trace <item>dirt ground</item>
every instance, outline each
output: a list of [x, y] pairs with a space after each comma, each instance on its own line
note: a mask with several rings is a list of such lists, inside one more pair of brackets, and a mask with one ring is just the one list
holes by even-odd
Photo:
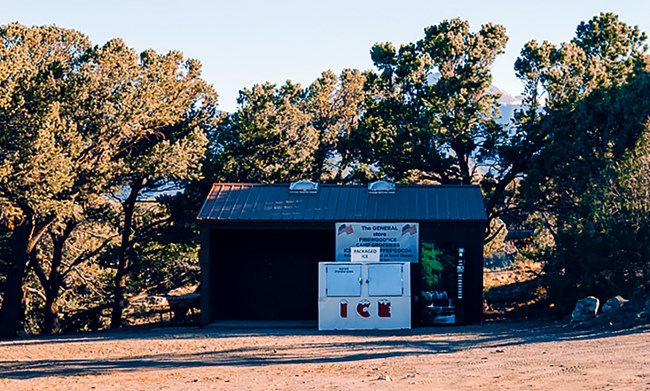
[[567, 325], [556, 323], [497, 323], [472, 326], [431, 328], [384, 332], [319, 332], [313, 328], [237, 327], [224, 325], [205, 328], [165, 328], [145, 330], [128, 330], [0, 342], [0, 390], [78, 390], [101, 389], [147, 390], [325, 390], [612, 390], [650, 390], [650, 327], [639, 327], [624, 331], [596, 330], [575, 330]]

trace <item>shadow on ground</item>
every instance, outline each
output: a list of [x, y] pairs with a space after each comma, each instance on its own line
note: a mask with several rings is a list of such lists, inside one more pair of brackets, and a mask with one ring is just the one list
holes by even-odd
[[[147, 369], [177, 369], [211, 366], [251, 366], [328, 363], [336, 363], [420, 355], [444, 354], [471, 349], [498, 349], [515, 345], [611, 337], [612, 336], [647, 332], [648, 326], [621, 331], [599, 330], [574, 330], [563, 323], [522, 322], [439, 328], [422, 328], [398, 331], [319, 332], [313, 329], [257, 329], [253, 328], [225, 329], [214, 327], [201, 329], [191, 328], [160, 329], [125, 332], [107, 332], [84, 336], [67, 336], [0, 342], [0, 349], [18, 349], [22, 346], [44, 344], [63, 344], [70, 342], [128, 343], [132, 340], [189, 340], [210, 339], [210, 345], [218, 347], [220, 339], [237, 338], [255, 338], [257, 343], [235, 349], [212, 349], [191, 353], [159, 352], [152, 354], [109, 359], [61, 359], [5, 361], [0, 360], [0, 378], [23, 379], [57, 376], [76, 376], [135, 371]], [[298, 344], [284, 343], [275, 336], [314, 336], [307, 342]], [[330, 341], [326, 336], [338, 336]]]

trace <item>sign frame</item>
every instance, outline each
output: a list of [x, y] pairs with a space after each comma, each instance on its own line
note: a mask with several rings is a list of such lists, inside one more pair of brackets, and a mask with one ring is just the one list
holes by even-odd
[[335, 226], [335, 262], [351, 262], [351, 248], [360, 247], [376, 247], [380, 248], [379, 261], [384, 262], [400, 262], [419, 263], [419, 223], [413, 222], [337, 222]]

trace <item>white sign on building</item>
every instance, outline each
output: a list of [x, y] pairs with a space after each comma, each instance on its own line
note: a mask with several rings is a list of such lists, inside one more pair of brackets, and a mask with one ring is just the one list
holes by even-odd
[[379, 248], [380, 262], [404, 262], [417, 263], [419, 259], [418, 247], [419, 241], [419, 223], [402, 223], [337, 223], [335, 231], [336, 237], [336, 248], [335, 261], [340, 262], [351, 262], [352, 248], [359, 247], [368, 247]]
[[380, 262], [380, 247], [351, 247], [351, 262]]

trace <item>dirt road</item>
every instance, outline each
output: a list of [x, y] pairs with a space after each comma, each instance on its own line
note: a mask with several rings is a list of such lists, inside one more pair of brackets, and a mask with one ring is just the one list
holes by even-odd
[[650, 327], [640, 327], [626, 331], [592, 330], [576, 331], [563, 324], [537, 323], [497, 323], [477, 326], [426, 328], [394, 332], [324, 332], [303, 328], [168, 328], [136, 331], [132, 330], [0, 342], [0, 387], [4, 390], [78, 390], [101, 389], [146, 390], [207, 390], [472, 390], [650, 390]]

